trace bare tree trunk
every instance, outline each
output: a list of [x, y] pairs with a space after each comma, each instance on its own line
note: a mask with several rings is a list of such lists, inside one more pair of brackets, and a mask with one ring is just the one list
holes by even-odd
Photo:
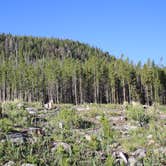
[[112, 103], [113, 103], [112, 90], [112, 86], [109, 91], [109, 102]]
[[58, 81], [56, 84], [56, 101], [59, 105], [59, 90]]
[[108, 85], [106, 85], [105, 93], [106, 97], [106, 103], [109, 103], [109, 96]]
[[96, 81], [96, 76], [94, 76], [94, 102], [97, 103], [97, 94]]
[[99, 100], [99, 82], [97, 78], [96, 79], [96, 104]]
[[79, 84], [80, 96], [80, 103], [82, 104], [83, 103], [83, 99], [82, 88], [82, 80], [80, 75], [79, 80]]
[[73, 81], [74, 91], [74, 96], [75, 104], [77, 105], [78, 104], [77, 93], [77, 83], [76, 72], [73, 77]]
[[150, 88], [151, 94], [151, 105], [152, 103], [154, 98], [153, 93], [153, 88], [151, 84]]
[[147, 84], [145, 90], [146, 88], [146, 96], [147, 102], [146, 100], [148, 106], [149, 104], [149, 94], [148, 90], [148, 86]]
[[133, 102], [131, 100], [131, 86], [129, 84], [129, 103]]
[[28, 102], [31, 102], [32, 100], [31, 92], [29, 93], [28, 94]]
[[112, 90], [112, 102], [115, 103], [116, 103], [116, 98], [115, 87], [113, 87]]
[[127, 101], [126, 100], [125, 85], [125, 81], [123, 79], [123, 102]]

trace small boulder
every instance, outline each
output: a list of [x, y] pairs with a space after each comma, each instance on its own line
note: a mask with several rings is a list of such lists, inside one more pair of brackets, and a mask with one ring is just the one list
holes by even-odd
[[156, 144], [155, 143], [155, 142], [153, 139], [149, 140], [148, 145], [148, 146]]
[[124, 152], [119, 152], [119, 156], [124, 162], [126, 165], [128, 162], [128, 158], [127, 154], [123, 153]]
[[86, 106], [78, 106], [74, 108], [76, 111], [89, 111], [90, 109], [88, 105]]
[[162, 120], [166, 120], [166, 114], [162, 113], [159, 115], [159, 119]]
[[22, 144], [27, 141], [28, 137], [27, 134], [26, 134], [22, 132], [9, 132], [6, 136], [7, 141], [9, 141], [16, 144]]
[[136, 157], [135, 159], [132, 155], [131, 157], [129, 157], [128, 161], [128, 165], [131, 166], [136, 166], [137, 162]]
[[51, 151], [53, 152], [57, 150], [60, 146], [63, 147], [64, 151], [69, 152], [67, 153], [71, 153], [71, 146], [68, 144], [64, 142], [53, 142]]
[[35, 164], [25, 163], [20, 166], [37, 166]]
[[24, 108], [24, 103], [18, 103], [17, 106], [18, 109], [20, 109]]
[[37, 109], [32, 107], [28, 107], [27, 109], [26, 107], [26, 111], [31, 115], [36, 115], [37, 113]]
[[146, 157], [146, 149], [142, 148], [141, 148], [139, 149], [138, 149], [134, 152], [131, 154], [134, 156], [138, 159], [142, 159], [142, 158]]
[[63, 129], [64, 127], [64, 123], [63, 122], [59, 122], [58, 125], [60, 129]]
[[101, 120], [102, 118], [103, 117], [99, 115], [95, 117], [97, 120]]
[[35, 135], [40, 136], [45, 135], [45, 133], [43, 129], [39, 127], [31, 127], [23, 129], [23, 132], [28, 134], [29, 135]]
[[166, 155], [166, 147], [161, 147], [159, 148], [154, 150], [155, 153], [158, 153]]
[[92, 137], [90, 135], [86, 134], [85, 137], [86, 140], [91, 141], [92, 139]]
[[13, 161], [9, 161], [2, 166], [15, 166], [16, 165]]
[[125, 153], [121, 151], [115, 151], [115, 153], [114, 151], [112, 155], [115, 159], [116, 163], [116, 165], [120, 165], [124, 164], [127, 165], [128, 163], [128, 155]]
[[44, 104], [44, 108], [48, 110], [51, 110], [53, 107], [53, 100], [48, 101], [50, 102]]
[[153, 138], [153, 134], [152, 136], [151, 134], [147, 136], [147, 139], [152, 139]]

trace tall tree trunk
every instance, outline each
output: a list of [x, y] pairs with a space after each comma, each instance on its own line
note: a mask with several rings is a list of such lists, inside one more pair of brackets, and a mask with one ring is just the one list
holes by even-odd
[[59, 86], [57, 81], [56, 86], [56, 101], [59, 105]]
[[83, 97], [82, 86], [82, 79], [80, 74], [79, 80], [79, 84], [80, 96], [80, 102], [82, 105], [83, 101]]
[[129, 103], [133, 102], [132, 101], [131, 94], [131, 87], [129, 83]]
[[97, 103], [97, 92], [96, 83], [96, 79], [94, 75], [94, 102]]
[[73, 78], [74, 76], [73, 80], [74, 88], [74, 92], [75, 104], [77, 105], [78, 104], [77, 93], [77, 83], [76, 74], [74, 74]]
[[154, 98], [153, 93], [153, 87], [154, 86], [150, 85], [150, 90], [151, 98], [150, 96], [151, 100], [151, 103], [149, 104], [152, 104]]
[[106, 99], [106, 103], [109, 103], [109, 96], [108, 83], [106, 86], [105, 93]]
[[123, 102], [126, 102], [126, 98], [125, 87], [125, 80], [123, 80]]
[[116, 103], [116, 98], [115, 87], [112, 87], [112, 103]]
[[147, 84], [145, 88], [146, 96], [146, 102], [148, 106], [149, 104], [149, 97], [148, 86]]

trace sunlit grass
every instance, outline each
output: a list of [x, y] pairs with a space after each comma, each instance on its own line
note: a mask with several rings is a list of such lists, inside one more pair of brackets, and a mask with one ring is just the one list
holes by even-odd
[[[23, 163], [28, 163], [40, 165], [79, 165], [83, 164], [98, 165], [107, 165], [115, 163], [115, 159], [111, 154], [113, 144], [118, 144], [122, 150], [130, 154], [139, 148], [144, 148], [147, 150], [147, 154], [144, 160], [145, 165], [164, 162], [166, 157], [156, 150], [166, 146], [166, 142], [165, 121], [158, 119], [159, 112], [158, 111], [161, 107], [161, 113], [165, 112], [165, 106], [150, 107], [146, 110], [143, 109], [142, 105], [132, 106], [134, 105], [128, 105], [126, 111], [123, 110], [121, 105], [103, 104], [98, 105], [96, 104], [86, 104], [79, 106], [75, 106], [71, 104], [60, 104], [56, 105], [61, 110], [49, 115], [49, 110], [46, 114], [41, 110], [43, 106], [39, 103], [24, 103], [23, 107], [18, 108], [19, 101], [15, 101], [13, 102], [6, 102], [3, 106], [3, 113], [4, 117], [0, 119], [0, 163], [4, 164], [9, 161], [14, 161], [16, 165], [20, 165]], [[28, 142], [29, 141], [20, 144], [16, 144], [9, 140], [5, 141], [7, 135], [12, 131], [22, 132], [23, 129], [27, 129], [30, 127], [36, 127], [43, 128], [46, 134], [42, 135], [33, 134], [28, 136], [32, 143]], [[138, 127], [129, 130], [127, 135], [122, 137], [123, 133], [119, 130], [113, 129], [112, 122], [110, 117], [121, 117], [123, 116], [127, 117], [125, 121], [121, 120], [117, 121], [116, 127], [123, 125], [135, 125]], [[34, 107], [39, 110], [39, 115], [43, 115], [46, 121], [37, 124], [32, 121], [35, 116], [30, 116], [24, 107]], [[52, 144], [57, 142], [64, 143], [70, 146], [70, 152], [66, 151], [64, 147], [60, 146], [54, 151], [52, 151]], [[77, 111], [76, 107], [86, 108], [81, 111]], [[106, 157], [103, 161], [101, 154]]]

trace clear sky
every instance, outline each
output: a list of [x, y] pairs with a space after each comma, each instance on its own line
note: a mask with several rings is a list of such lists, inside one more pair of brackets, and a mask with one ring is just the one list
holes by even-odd
[[1, 6], [0, 13], [0, 33], [8, 33], [20, 35], [26, 35], [39, 36], [65, 38], [76, 40], [98, 47], [105, 51], [107, 51], [119, 58], [122, 53], [127, 57], [135, 62], [141, 61], [144, 62], [149, 58], [153, 59], [158, 65], [162, 56], [163, 58], [162, 64], [166, 65], [166, 0], [1, 0], [0, 5]]

